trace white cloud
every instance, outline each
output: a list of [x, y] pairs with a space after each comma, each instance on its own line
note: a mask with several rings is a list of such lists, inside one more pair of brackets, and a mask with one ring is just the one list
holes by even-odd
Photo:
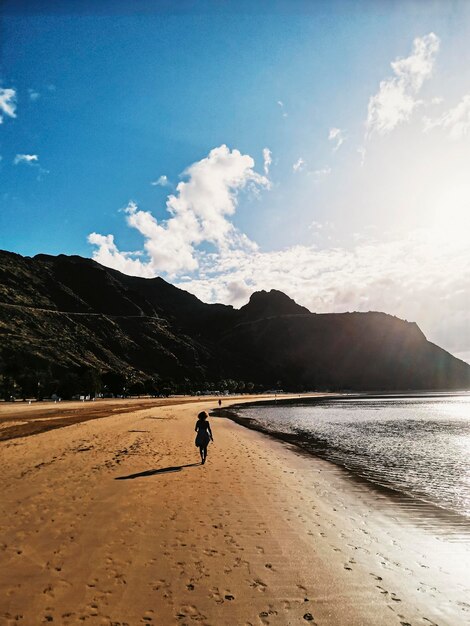
[[166, 175], [162, 175], [156, 180], [151, 182], [151, 185], [156, 186], [161, 186], [163, 187], [170, 186], [170, 183]]
[[16, 165], [21, 163], [25, 163], [30, 165], [37, 164], [38, 164], [38, 155], [32, 154], [17, 154], [14, 159], [14, 164]]
[[269, 148], [264, 148], [263, 151], [263, 166], [264, 172], [266, 176], [269, 174], [269, 169], [272, 162], [272, 154]]
[[[225, 288], [230, 302], [246, 302], [249, 298], [253, 292], [253, 288], [248, 285], [244, 279], [235, 280], [227, 282]], [[215, 301], [217, 301], [217, 290], [214, 291], [216, 296]]]
[[424, 118], [425, 131], [429, 131], [436, 128], [441, 128], [448, 133], [451, 138], [455, 140], [463, 138], [470, 134], [470, 94], [466, 94], [462, 99], [455, 107], [436, 119]]
[[28, 89], [28, 91], [29, 97], [31, 101], [35, 101], [39, 99], [40, 97], [40, 93], [33, 89]]
[[313, 171], [312, 173], [314, 177], [316, 182], [319, 182], [324, 179], [331, 174], [332, 170], [329, 166]]
[[17, 154], [13, 161], [14, 165], [25, 164], [37, 169], [37, 181], [41, 181], [44, 174], [49, 174], [49, 170], [43, 168], [40, 164], [38, 155], [34, 154]]
[[318, 220], [313, 220], [310, 224], [308, 228], [309, 228], [309, 230], [317, 231], [321, 231], [325, 230], [334, 229], [335, 227], [334, 223], [329, 221], [322, 222], [316, 221]]
[[[91, 233], [88, 237], [88, 242], [93, 245], [97, 246], [99, 250], [99, 258], [94, 254], [94, 258], [107, 267], [111, 267], [117, 269], [122, 272], [129, 275], [135, 275], [150, 278], [155, 276], [155, 272], [150, 265], [142, 264], [140, 260], [132, 258], [134, 253], [119, 251], [114, 241], [114, 235], [109, 235], [105, 236], [95, 233]], [[140, 256], [139, 253], [134, 256]]]
[[426, 36], [416, 38], [413, 43], [413, 52], [409, 57], [398, 59], [391, 63], [394, 76], [380, 82], [379, 91], [369, 99], [366, 126], [368, 137], [375, 133], [383, 135], [392, 131], [397, 125], [410, 119], [412, 114], [419, 102], [417, 95], [426, 79], [430, 77], [432, 73], [435, 57], [439, 49], [440, 39], [432, 32]]
[[360, 163], [361, 167], [364, 165], [366, 156], [366, 149], [363, 145], [359, 145], [361, 146], [358, 146], [356, 152], [360, 155], [361, 159]]
[[288, 116], [287, 112], [285, 111], [285, 107], [283, 101], [279, 100], [278, 99], [277, 103], [280, 108], [282, 112], [282, 116], [285, 118], [289, 117]]
[[214, 246], [216, 254], [225, 255], [232, 249], [253, 251], [257, 246], [234, 227], [228, 218], [236, 209], [238, 192], [245, 188], [253, 190], [270, 186], [268, 179], [254, 171], [254, 160], [248, 155], [243, 155], [237, 150], [232, 150], [224, 145], [212, 150], [207, 157], [191, 165], [185, 172], [188, 180], [177, 185], [176, 192], [168, 197], [166, 207], [170, 217], [160, 224], [149, 211], [141, 211], [133, 201], [125, 210], [128, 224], [142, 234], [145, 240], [144, 250], [149, 260], [129, 259], [129, 253], [119, 251], [111, 234], [105, 237], [92, 232], [88, 241], [98, 247], [92, 257], [99, 262], [123, 271], [130, 267], [132, 274], [146, 276], [162, 272], [174, 277], [181, 273], [198, 269], [203, 254], [198, 248], [204, 241]]
[[16, 93], [15, 89], [9, 88], [0, 88], [0, 124], [3, 123], [4, 115], [12, 118], [16, 118]]
[[302, 171], [305, 165], [305, 162], [302, 157], [298, 157], [300, 158], [294, 163], [292, 167], [294, 172]]
[[334, 127], [330, 129], [328, 137], [329, 141], [331, 141], [335, 142], [334, 151], [336, 152], [341, 146], [344, 142], [345, 141], [345, 137], [344, 132], [340, 129]]

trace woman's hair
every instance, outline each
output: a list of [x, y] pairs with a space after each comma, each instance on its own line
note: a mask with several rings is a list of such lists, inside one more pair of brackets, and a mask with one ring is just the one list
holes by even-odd
[[206, 420], [208, 417], [208, 415], [206, 411], [203, 411], [198, 414], [198, 419], [202, 420]]

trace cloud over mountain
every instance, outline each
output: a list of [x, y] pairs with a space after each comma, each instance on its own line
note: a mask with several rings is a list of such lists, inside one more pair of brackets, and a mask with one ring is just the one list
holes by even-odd
[[182, 272], [194, 271], [199, 267], [200, 245], [204, 243], [212, 244], [218, 254], [226, 254], [230, 249], [253, 250], [257, 247], [243, 234], [239, 232], [228, 218], [236, 211], [238, 193], [249, 186], [253, 190], [269, 186], [269, 180], [254, 170], [254, 160], [248, 155], [244, 155], [235, 149], [231, 151], [226, 145], [212, 149], [207, 157], [191, 165], [185, 172], [187, 180], [178, 183], [175, 194], [168, 195], [166, 208], [170, 217], [159, 223], [150, 212], [141, 210], [131, 201], [125, 210], [128, 225], [137, 230], [145, 239], [144, 250], [147, 260], [132, 258], [132, 253], [118, 251], [112, 235], [103, 236], [93, 232], [89, 237], [89, 242], [99, 247], [92, 256], [97, 261], [124, 271], [123, 267], [132, 268], [132, 273], [146, 276], [162, 272], [173, 278]]

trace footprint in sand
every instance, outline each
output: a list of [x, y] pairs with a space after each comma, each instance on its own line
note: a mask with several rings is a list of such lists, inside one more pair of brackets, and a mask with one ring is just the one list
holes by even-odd
[[263, 624], [269, 624], [269, 618], [274, 615], [275, 615], [279, 614], [271, 607], [269, 607], [269, 609], [265, 611], [260, 612], [259, 615]]
[[153, 610], [149, 610], [145, 612], [142, 618], [142, 621], [147, 624], [153, 621], [154, 616], [154, 612]]
[[90, 610], [90, 615], [96, 617], [98, 614], [98, 608], [97, 604], [92, 604], [88, 606], [89, 612]]
[[210, 589], [209, 597], [213, 599], [217, 604], [222, 604], [224, 600], [223, 599], [220, 593], [218, 588], [214, 588]]
[[198, 621], [207, 620], [206, 616], [199, 611], [196, 606], [192, 605], [183, 605], [180, 609], [178, 613], [176, 614], [176, 618], [180, 621], [188, 618], [192, 621]]
[[267, 586], [265, 583], [258, 579], [254, 579], [250, 584], [250, 588], [251, 587], [261, 592], [265, 592], [267, 588]]
[[5, 613], [1, 616], [10, 621], [11, 620], [18, 622], [23, 619], [23, 615], [21, 614], [16, 614], [14, 615], [9, 613]]

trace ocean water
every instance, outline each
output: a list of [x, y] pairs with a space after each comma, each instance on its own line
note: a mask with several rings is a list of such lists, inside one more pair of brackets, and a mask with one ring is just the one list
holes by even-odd
[[468, 518], [470, 524], [470, 393], [402, 396], [369, 396], [303, 401], [296, 403], [261, 404], [237, 407], [236, 411], [239, 416], [274, 434], [286, 435], [310, 452], [346, 468], [356, 475], [421, 503], [432, 505], [440, 510]]

